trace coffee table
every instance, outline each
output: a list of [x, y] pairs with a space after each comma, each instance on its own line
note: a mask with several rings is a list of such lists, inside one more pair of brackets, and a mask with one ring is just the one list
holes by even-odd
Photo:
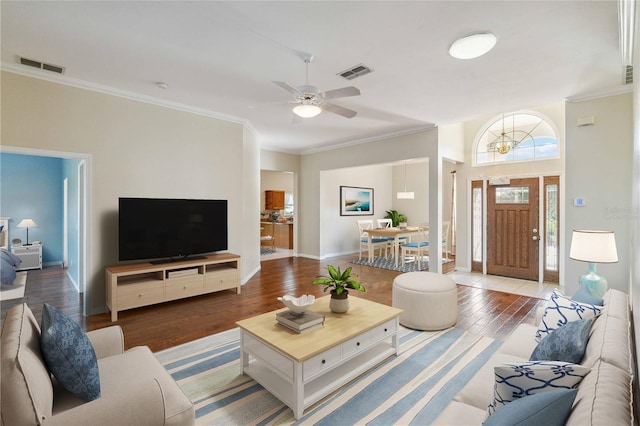
[[350, 309], [346, 314], [333, 314], [329, 308], [329, 296], [318, 298], [310, 310], [325, 315], [325, 325], [300, 335], [277, 324], [275, 314], [286, 309], [281, 309], [237, 322], [240, 332], [241, 363], [242, 373], [248, 375], [292, 409], [296, 419], [302, 417], [304, 410], [389, 357], [398, 354], [399, 316], [402, 310], [349, 295]]

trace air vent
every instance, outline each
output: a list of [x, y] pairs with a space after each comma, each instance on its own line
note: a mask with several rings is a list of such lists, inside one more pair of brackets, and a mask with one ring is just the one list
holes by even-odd
[[373, 70], [365, 65], [359, 64], [347, 70], [338, 73], [338, 75], [348, 80], [352, 80], [358, 77], [371, 73]]
[[623, 67], [623, 84], [627, 85], [633, 83], [633, 66], [631, 65], [627, 65]]
[[49, 64], [34, 60], [20, 57], [20, 64], [40, 69], [60, 74], [64, 74], [65, 68], [60, 66]]

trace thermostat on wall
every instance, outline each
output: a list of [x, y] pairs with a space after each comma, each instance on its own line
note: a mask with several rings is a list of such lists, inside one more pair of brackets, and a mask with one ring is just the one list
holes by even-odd
[[574, 198], [574, 206], [577, 207], [582, 207], [586, 205], [585, 200], [582, 198]]

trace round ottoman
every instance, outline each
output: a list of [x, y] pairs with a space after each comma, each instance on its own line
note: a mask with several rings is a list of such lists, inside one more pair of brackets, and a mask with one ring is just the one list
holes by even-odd
[[455, 282], [447, 276], [430, 272], [412, 272], [399, 275], [394, 279], [392, 290], [392, 306], [404, 311], [400, 316], [400, 324], [410, 328], [420, 330], [440, 330], [453, 326], [457, 320], [457, 290]]

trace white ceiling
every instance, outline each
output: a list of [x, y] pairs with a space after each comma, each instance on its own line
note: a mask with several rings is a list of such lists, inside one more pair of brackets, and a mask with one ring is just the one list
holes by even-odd
[[[409, 132], [436, 124], [443, 125], [512, 110], [540, 106], [601, 91], [622, 90], [622, 68], [618, 44], [617, 1], [296, 1], [223, 2], [219, 1], [169, 2], [164, 1], [116, 2], [1, 1], [1, 41], [3, 69], [33, 74], [33, 70], [18, 64], [18, 56], [66, 67], [66, 72], [59, 80], [144, 99], [149, 99], [247, 123], [253, 129], [264, 148], [293, 152], [310, 152], [332, 146]], [[295, 87], [305, 83], [305, 67], [297, 52], [310, 52], [315, 58], [310, 67], [310, 83], [326, 90], [353, 85], [361, 89], [362, 96], [337, 99], [334, 103], [358, 111], [357, 117], [349, 120], [326, 111], [314, 118], [294, 121], [288, 101], [293, 96], [271, 81], [284, 81]], [[449, 45], [458, 37], [485, 31], [491, 31], [499, 38], [496, 47], [484, 57], [463, 61], [448, 56]], [[362, 62], [375, 72], [349, 82], [335, 74]], [[170, 86], [164, 91], [154, 83], [163, 81]], [[59, 78], [46, 71], [34, 71], [49, 78]]]

